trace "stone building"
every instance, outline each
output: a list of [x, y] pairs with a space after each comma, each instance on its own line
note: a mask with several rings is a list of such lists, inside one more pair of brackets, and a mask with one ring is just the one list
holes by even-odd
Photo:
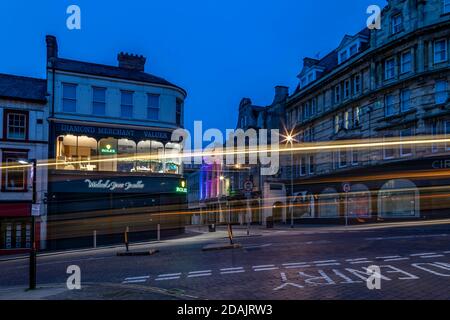
[[[420, 1], [416, 0], [389, 0], [381, 15], [381, 29], [365, 29], [354, 35], [346, 35], [337, 48], [320, 59], [305, 58], [299, 78], [299, 85], [286, 102], [286, 126], [294, 133], [297, 148], [307, 144], [337, 144], [336, 148], [318, 152], [295, 152], [291, 164], [288, 155], [284, 157], [285, 169], [282, 176], [288, 184], [291, 174], [294, 179], [294, 189], [287, 188], [291, 195], [289, 208], [282, 220], [287, 221], [292, 218], [306, 222], [308, 218], [321, 218], [320, 221], [343, 221], [343, 217], [360, 220], [441, 216], [450, 205], [445, 187], [450, 181], [439, 177], [439, 171], [448, 170], [450, 143], [416, 143], [418, 139], [448, 137], [450, 130], [449, 82], [450, 78], [450, 3], [445, 0]], [[357, 148], [355, 143], [379, 141], [383, 144]]]

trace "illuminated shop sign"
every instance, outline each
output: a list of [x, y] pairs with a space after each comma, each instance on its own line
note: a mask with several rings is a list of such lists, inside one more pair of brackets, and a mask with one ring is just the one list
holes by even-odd
[[139, 140], [146, 139], [154, 139], [158, 140], [169, 141], [171, 137], [171, 132], [165, 131], [148, 130], [128, 129], [119, 128], [103, 127], [89, 126], [68, 124], [62, 123], [55, 123], [55, 130], [57, 135], [65, 134], [82, 135], [86, 135], [94, 137], [105, 137], [126, 138]]
[[182, 180], [180, 183], [180, 186], [176, 187], [176, 192], [179, 193], [187, 193], [188, 191], [186, 185], [186, 181]]
[[111, 145], [107, 144], [109, 145], [105, 145], [107, 146], [101, 148], [100, 150], [101, 154], [115, 154], [117, 153], [116, 149], [111, 147]]
[[96, 181], [94, 180], [87, 179], [83, 181], [88, 184], [88, 188], [91, 189], [102, 189], [114, 191], [115, 190], [122, 190], [126, 191], [134, 189], [144, 189], [145, 185], [141, 182], [143, 181], [138, 181], [134, 183], [128, 181], [124, 182], [120, 182], [109, 180], [98, 180]]

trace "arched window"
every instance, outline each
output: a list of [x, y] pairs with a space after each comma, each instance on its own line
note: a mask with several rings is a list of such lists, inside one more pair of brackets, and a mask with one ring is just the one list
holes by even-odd
[[104, 138], [99, 141], [98, 145], [99, 159], [100, 160], [98, 164], [100, 171], [108, 171], [113, 172], [117, 171], [117, 160], [118, 144], [118, 140], [113, 138]]
[[95, 161], [97, 154], [97, 141], [93, 138], [82, 136], [64, 135], [66, 136], [59, 136], [57, 139], [56, 152], [57, 168], [67, 170], [76, 170], [93, 171], [97, 170], [97, 164]]
[[166, 144], [165, 149], [165, 171], [166, 173], [177, 174], [181, 174], [181, 153], [182, 149], [180, 144], [176, 143], [172, 143], [170, 142]]
[[351, 186], [351, 191], [348, 195], [347, 202], [347, 212], [348, 216], [353, 217], [369, 217], [371, 213], [370, 196], [370, 192], [368, 188], [363, 184], [356, 184]]
[[314, 196], [306, 191], [297, 194], [294, 199], [293, 206], [293, 215], [294, 219], [301, 218], [310, 218], [314, 217]]
[[415, 184], [409, 180], [405, 179], [393, 179], [385, 183], [380, 190], [378, 194], [378, 214], [382, 217], [418, 217], [420, 214], [420, 208], [419, 191]]
[[134, 141], [127, 139], [118, 139], [118, 158], [117, 171], [122, 172], [131, 172], [135, 171], [135, 162], [136, 148], [136, 144]]
[[322, 192], [319, 197], [319, 214], [321, 218], [339, 217], [339, 196], [337, 192], [334, 188], [327, 188], [322, 191]]

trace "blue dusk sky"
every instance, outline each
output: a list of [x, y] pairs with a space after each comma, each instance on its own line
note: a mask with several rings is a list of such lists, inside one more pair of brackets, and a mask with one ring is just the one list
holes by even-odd
[[[185, 104], [185, 126], [191, 130], [194, 120], [203, 120], [203, 128], [236, 128], [238, 105], [242, 97], [250, 97], [254, 104], [266, 106], [272, 102], [275, 85], [289, 86], [291, 94], [299, 81], [296, 77], [300, 70], [303, 57], [322, 57], [337, 46], [345, 34], [353, 34], [364, 28], [367, 18], [366, 9], [370, 4], [385, 5], [386, 0], [149, 0], [108, 1], [104, 0], [42, 0], [38, 1], [2, 0], [0, 4], [0, 27], [1, 33], [0, 72], [45, 78], [45, 34], [52, 34], [58, 38], [60, 57], [117, 66], [116, 56], [120, 51], [141, 54], [147, 57], [146, 71], [164, 78], [188, 90], [188, 98]], [[81, 8], [81, 30], [68, 30], [66, 26], [66, 8], [74, 3]]]

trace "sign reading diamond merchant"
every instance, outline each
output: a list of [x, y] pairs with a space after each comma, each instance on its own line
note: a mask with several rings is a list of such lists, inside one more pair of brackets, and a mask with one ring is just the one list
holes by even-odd
[[128, 182], [130, 181], [124, 182], [119, 182], [108, 180], [101, 180], [93, 181], [89, 179], [83, 180], [88, 184], [88, 188], [91, 189], [105, 189], [113, 191], [117, 189], [118, 190], [122, 190], [127, 191], [133, 189], [144, 189], [145, 185], [141, 182], [143, 181], [137, 181], [136, 183]]
[[139, 140], [152, 140], [169, 141], [171, 137], [171, 132], [169, 131], [156, 130], [134, 129], [110, 127], [104, 127], [80, 125], [64, 123], [55, 123], [55, 130], [57, 135], [66, 134], [80, 135], [78, 134], [89, 136], [95, 138], [105, 138], [109, 137], [122, 138], [126, 138], [138, 141]]

